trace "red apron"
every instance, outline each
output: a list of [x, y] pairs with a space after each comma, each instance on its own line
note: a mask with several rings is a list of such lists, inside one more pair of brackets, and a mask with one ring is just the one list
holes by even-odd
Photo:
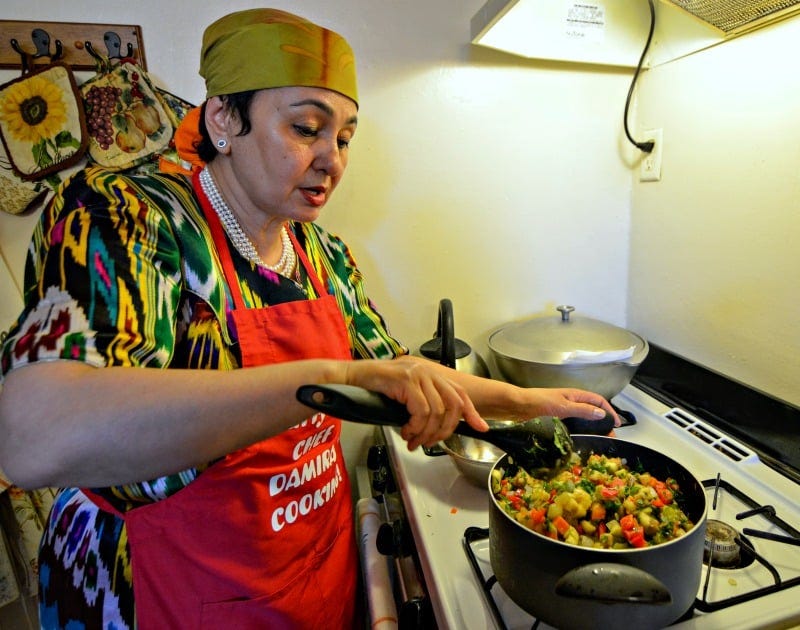
[[[133, 509], [124, 515], [130, 547], [137, 623], [139, 630], [171, 628], [228, 628], [260, 630], [290, 628], [353, 628], [356, 618], [358, 561], [349, 484], [340, 442], [341, 422], [324, 414], [317, 414], [277, 436], [230, 454], [201, 473], [196, 480], [167, 499]], [[344, 321], [332, 295], [328, 295], [293, 235], [293, 244], [320, 298], [246, 310], [221, 224], [195, 180], [195, 186], [211, 229], [234, 301], [233, 316], [245, 367], [310, 358], [351, 359]], [[99, 497], [87, 492], [102, 508], [117, 511]]]

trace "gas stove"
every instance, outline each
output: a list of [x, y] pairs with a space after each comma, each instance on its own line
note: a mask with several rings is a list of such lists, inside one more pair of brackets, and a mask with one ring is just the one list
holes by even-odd
[[[736, 436], [727, 424], [718, 422], [719, 409], [702, 417], [691, 401], [681, 407], [652, 384], [658, 379], [646, 368], [640, 382], [629, 385], [611, 402], [635, 421], [615, 430], [617, 438], [656, 449], [682, 464], [704, 484], [707, 494], [709, 532], [716, 533], [716, 541], [706, 537], [707, 552], [695, 605], [671, 627], [678, 628], [783, 628], [800, 626], [800, 485], [792, 459], [800, 447], [799, 410], [777, 403], [781, 422], [796, 422], [782, 427], [760, 427], [760, 431], [776, 430], [770, 442], [750, 442]], [[460, 474], [449, 457], [432, 457], [420, 449], [410, 453], [395, 428], [381, 428], [392, 475], [415, 550], [413, 555], [438, 627], [457, 629], [487, 628], [512, 629], [548, 628], [513, 603], [494, 579], [489, 558], [488, 519], [490, 497], [487, 489], [476, 487]], [[735, 414], [747, 416], [740, 408]], [[766, 426], [773, 417], [763, 419]]]

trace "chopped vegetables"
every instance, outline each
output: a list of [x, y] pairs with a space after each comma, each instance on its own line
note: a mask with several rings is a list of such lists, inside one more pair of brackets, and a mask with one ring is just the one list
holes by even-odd
[[592, 453], [583, 466], [575, 455], [571, 465], [550, 479], [540, 479], [519, 468], [513, 472], [497, 468], [492, 471], [492, 489], [501, 508], [521, 524], [543, 535], [571, 544], [596, 548], [617, 549], [641, 548], [666, 542], [684, 535], [694, 526], [676, 502], [677, 482], [670, 478], [661, 481], [648, 473], [636, 473], [628, 469], [622, 459]]

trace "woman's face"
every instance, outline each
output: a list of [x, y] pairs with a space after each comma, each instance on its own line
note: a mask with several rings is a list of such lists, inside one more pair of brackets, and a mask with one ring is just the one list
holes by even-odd
[[306, 87], [286, 87], [261, 90], [254, 97], [250, 107], [251, 132], [239, 137], [239, 120], [228, 120], [229, 161], [230, 170], [225, 180], [236, 202], [280, 220], [314, 221], [340, 181], [348, 162], [348, 146], [356, 131], [357, 109], [354, 102], [341, 94], [327, 89]]

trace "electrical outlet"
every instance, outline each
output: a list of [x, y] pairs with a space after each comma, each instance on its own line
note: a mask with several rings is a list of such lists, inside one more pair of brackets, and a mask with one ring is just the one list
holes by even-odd
[[663, 133], [662, 129], [643, 131], [643, 142], [651, 141], [655, 143], [653, 149], [650, 153], [643, 153], [640, 168], [640, 181], [645, 182], [660, 181], [661, 175], [663, 144]]

